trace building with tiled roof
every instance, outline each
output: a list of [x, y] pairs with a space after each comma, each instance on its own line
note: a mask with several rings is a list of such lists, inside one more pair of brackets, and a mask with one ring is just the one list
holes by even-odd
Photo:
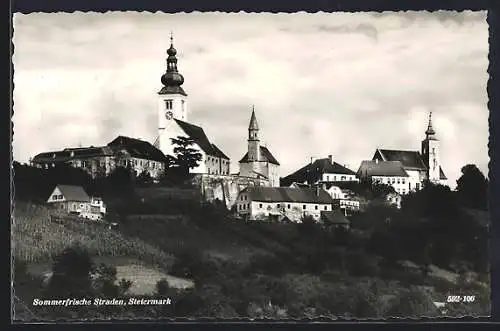
[[248, 129], [248, 151], [239, 162], [239, 176], [258, 178], [266, 179], [271, 187], [279, 187], [279, 168], [280, 164], [267, 147], [260, 145], [259, 128], [254, 110], [253, 108]]
[[306, 165], [288, 176], [281, 178], [281, 186], [289, 186], [293, 183], [301, 183], [311, 185], [322, 183], [354, 182], [359, 181], [355, 172], [348, 168], [334, 161], [332, 155], [329, 155], [328, 158], [317, 159]]
[[319, 220], [321, 211], [331, 211], [334, 202], [331, 196], [324, 190], [319, 187], [313, 188], [273, 187], [247, 187], [240, 192], [236, 201], [236, 212], [241, 216], [251, 220], [264, 219], [281, 220], [285, 217], [294, 222], [301, 222], [302, 218], [306, 216], [312, 216], [314, 219]]
[[82, 217], [95, 220], [101, 219], [106, 212], [106, 207], [101, 198], [95, 197], [90, 197], [84, 189], [83, 187], [74, 185], [64, 185], [58, 184], [54, 189], [47, 200], [47, 203], [58, 209], [71, 214], [76, 214]]
[[117, 166], [130, 167], [138, 174], [146, 170], [154, 178], [159, 177], [165, 168], [166, 157], [163, 153], [151, 144], [149, 142], [124, 136], [119, 136], [105, 146], [91, 147], [66, 148], [59, 151], [46, 152], [38, 154], [31, 159], [31, 165], [41, 168], [48, 168], [63, 164], [82, 169], [88, 173], [94, 178], [109, 175]]
[[158, 93], [158, 135], [154, 143], [155, 147], [162, 151], [164, 155], [175, 157], [173, 139], [180, 137], [191, 138], [194, 143], [192, 148], [198, 151], [203, 157], [196, 168], [190, 169], [190, 173], [199, 174], [222, 175], [229, 175], [230, 171], [230, 158], [218, 148], [214, 143], [210, 141], [202, 127], [188, 122], [187, 116], [188, 114], [188, 96], [182, 87], [185, 78], [179, 73], [177, 66], [176, 50], [173, 45], [172, 37], [170, 47], [167, 51], [167, 68], [165, 73], [161, 76], [162, 87]]
[[387, 184], [393, 186], [398, 194], [405, 194], [420, 189], [426, 180], [440, 184], [446, 184], [447, 178], [445, 175], [440, 163], [440, 150], [439, 141], [436, 137], [432, 124], [431, 112], [429, 116], [429, 121], [427, 129], [425, 132], [426, 136], [421, 145], [421, 151], [403, 150], [377, 149], [376, 150], [371, 160], [362, 161], [357, 173], [360, 178], [370, 179], [375, 182]]

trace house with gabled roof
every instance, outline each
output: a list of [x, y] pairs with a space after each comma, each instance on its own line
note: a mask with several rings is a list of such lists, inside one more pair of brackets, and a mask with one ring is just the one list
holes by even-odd
[[55, 186], [46, 203], [57, 209], [68, 213], [80, 216], [87, 219], [98, 220], [102, 218], [106, 212], [106, 206], [101, 198], [97, 197], [90, 197], [82, 186], [75, 185], [65, 185], [59, 184]]
[[360, 178], [366, 179], [370, 179], [374, 182], [382, 183], [390, 185], [394, 187], [397, 193], [404, 194], [421, 189], [424, 182], [429, 181], [439, 184], [446, 185], [447, 179], [441, 166], [440, 157], [441, 154], [439, 141], [433, 128], [432, 121], [432, 114], [430, 112], [428, 126], [425, 132], [426, 137], [421, 144], [421, 151], [409, 150], [399, 150], [383, 149], [377, 148], [371, 160], [362, 161], [357, 173]]
[[267, 147], [261, 145], [259, 135], [259, 128], [254, 110], [253, 108], [248, 129], [248, 151], [239, 162], [239, 176], [254, 178], [264, 179], [268, 181], [271, 187], [276, 187], [280, 186], [279, 177], [279, 170], [280, 164]]
[[241, 216], [250, 220], [268, 219], [279, 221], [286, 218], [294, 222], [301, 222], [303, 217], [310, 216], [319, 221], [322, 211], [332, 211], [332, 206], [334, 201], [328, 193], [319, 187], [313, 188], [273, 187], [259, 187], [255, 186], [243, 189], [239, 194], [236, 200], [236, 212]]
[[311, 185], [326, 183], [351, 182], [355, 182], [359, 181], [355, 172], [348, 168], [334, 161], [332, 155], [330, 155], [326, 158], [322, 158], [314, 160], [304, 166], [291, 174], [281, 178], [281, 186], [289, 186], [293, 183], [299, 183]]

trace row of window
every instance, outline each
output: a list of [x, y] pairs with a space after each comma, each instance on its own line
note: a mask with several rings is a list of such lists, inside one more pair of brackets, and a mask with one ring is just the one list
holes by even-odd
[[[248, 204], [239, 204], [238, 206], [238, 210], [242, 210], [249, 209], [250, 207], [250, 203], [246, 203]], [[278, 203], [277, 205], [276, 203], [276, 208], [283, 208], [290, 209], [292, 208], [291, 204], [282, 204]], [[262, 209], [263, 207], [264, 209], [264, 205], [263, 203], [259, 203], [258, 208]], [[305, 210], [307, 209], [307, 205], [303, 205], [301, 209]], [[314, 208], [315, 210], [319, 210], [319, 205], [315, 205]], [[328, 210], [328, 206], [324, 205], [326, 206], [323, 206], [323, 210]], [[272, 205], [270, 203], [267, 207], [267, 208], [271, 207], [272, 209]]]
[[63, 195], [53, 195], [52, 198], [52, 200], [63, 200]]
[[[390, 184], [405, 184], [406, 182], [405, 178], [401, 178], [399, 177], [397, 178], [393, 177], [391, 178], [386, 178], [386, 179], [385, 183]], [[384, 183], [384, 180], [382, 179], [376, 179], [375, 182], [382, 183]]]
[[[340, 181], [344, 181], [348, 180], [348, 177], [343, 175], [344, 176], [340, 176]], [[332, 177], [332, 181], [337, 181], [337, 176], [333, 175]], [[326, 175], [326, 181], [330, 181], [330, 175]], [[349, 179], [353, 179], [353, 177], [349, 177]]]

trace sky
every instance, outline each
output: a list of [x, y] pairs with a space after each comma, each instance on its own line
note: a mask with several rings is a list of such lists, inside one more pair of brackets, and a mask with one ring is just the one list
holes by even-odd
[[161, 87], [160, 78], [166, 67], [165, 61], [171, 30], [178, 53], [178, 69], [185, 79], [183, 87], [189, 96], [188, 121], [203, 127], [209, 138], [231, 158], [231, 172], [238, 172], [238, 162], [247, 150], [247, 130], [253, 104], [259, 124], [261, 140], [281, 163], [280, 176], [285, 176], [310, 162], [310, 158], [320, 158], [332, 155], [335, 161], [356, 171], [361, 161], [371, 159], [376, 148], [419, 150], [427, 125], [428, 113], [432, 110], [434, 127], [441, 142], [442, 167], [453, 188], [463, 165], [474, 163], [487, 175], [488, 161], [488, 114], [487, 104], [488, 28], [485, 12], [441, 12], [428, 12], [251, 14], [241, 13], [180, 13], [176, 14], [125, 12], [91, 13], [50, 13], [14, 14], [14, 117], [13, 158], [21, 163], [41, 152], [78, 146], [105, 145], [120, 134], [154, 142], [157, 134], [157, 93]]

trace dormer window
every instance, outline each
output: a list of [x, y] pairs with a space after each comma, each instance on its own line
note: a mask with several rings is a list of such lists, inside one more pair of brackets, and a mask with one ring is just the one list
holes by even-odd
[[165, 109], [170, 110], [173, 108], [173, 100], [169, 99], [170, 100], [165, 100]]

